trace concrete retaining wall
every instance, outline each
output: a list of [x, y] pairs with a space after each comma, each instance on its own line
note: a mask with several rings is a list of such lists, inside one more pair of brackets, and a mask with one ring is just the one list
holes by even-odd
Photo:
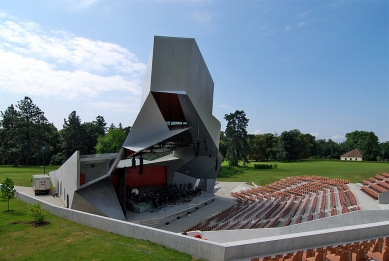
[[117, 220], [95, 215], [70, 209], [58, 207], [47, 203], [36, 198], [31, 197], [18, 191], [17, 198], [27, 203], [32, 204], [38, 202], [42, 202], [42, 207], [55, 215], [84, 225], [106, 231], [133, 238], [147, 240], [181, 252], [187, 253], [194, 256], [209, 260], [221, 261], [224, 260], [224, 247], [216, 243], [210, 242], [203, 240], [189, 237], [179, 234], [152, 228]]
[[217, 261], [238, 259], [271, 255], [293, 251], [300, 249], [314, 248], [319, 246], [336, 245], [340, 243], [353, 242], [373, 238], [389, 236], [389, 222], [380, 222], [321, 230], [298, 233], [245, 240], [226, 243], [219, 243], [192, 238], [175, 233], [117, 220], [99, 216], [74, 210], [55, 206], [39, 200], [38, 198], [31, 197], [18, 191], [17, 197], [21, 200], [27, 203], [32, 203], [41, 202], [43, 208], [60, 217], [85, 225], [105, 231], [114, 233], [133, 238], [147, 240], [167, 247], [185, 253], [208, 260]]

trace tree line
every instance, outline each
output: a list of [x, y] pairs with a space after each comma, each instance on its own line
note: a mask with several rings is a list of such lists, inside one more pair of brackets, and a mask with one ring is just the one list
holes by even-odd
[[131, 127], [123, 127], [120, 122], [118, 128], [112, 123], [108, 128], [104, 116], [98, 115], [94, 121], [90, 122], [82, 122], [76, 111], [72, 111], [69, 115], [67, 119], [64, 119], [63, 128], [59, 131], [53, 124], [48, 121], [43, 112], [28, 96], [22, 100], [18, 101], [16, 105], [11, 104], [5, 111], [0, 112], [1, 117], [0, 124], [0, 164], [26, 165], [24, 166], [49, 164], [56, 165], [62, 164], [65, 161], [78, 149], [82, 155], [118, 152]]
[[[41, 165], [45, 164], [60, 165], [65, 161], [77, 150], [83, 155], [118, 152], [131, 128], [132, 127], [123, 127], [120, 122], [117, 128], [113, 123], [108, 128], [104, 116], [98, 115], [93, 122], [82, 122], [76, 111], [72, 111], [64, 121], [62, 130], [58, 130], [53, 124], [48, 121], [43, 112], [28, 96], [21, 100], [15, 105], [11, 104], [4, 112], [0, 111], [1, 118], [0, 123], [0, 164], [27, 165]], [[301, 133], [298, 129], [283, 132], [279, 135], [275, 133], [269, 133], [253, 135], [247, 133], [248, 120], [244, 111], [238, 111], [225, 115], [224, 119], [227, 121], [226, 130], [221, 132], [219, 149], [222, 155], [232, 166], [237, 165], [240, 160], [247, 164], [249, 160], [260, 161], [296, 161], [306, 159], [339, 159], [341, 155], [356, 148], [362, 150], [364, 160], [372, 161], [389, 159], [389, 142], [379, 143], [378, 138], [374, 132], [362, 131], [355, 131], [345, 134], [346, 141], [339, 143], [329, 139], [316, 139], [314, 135]]]
[[221, 132], [219, 149], [223, 157], [228, 161], [231, 166], [237, 166], [239, 159], [248, 164], [249, 160], [260, 161], [286, 161], [288, 162], [306, 159], [340, 159], [340, 156], [356, 148], [360, 149], [363, 153], [363, 160], [374, 161], [389, 160], [389, 141], [380, 143], [374, 132], [362, 131], [356, 130], [345, 135], [346, 141], [338, 143], [330, 139], [320, 139], [316, 140], [316, 137], [310, 134], [305, 134], [296, 129], [282, 132], [279, 136], [277, 133], [269, 133], [254, 135], [247, 134], [246, 128], [249, 122], [244, 111], [237, 111], [234, 113], [226, 114], [224, 119], [227, 121], [226, 130]]

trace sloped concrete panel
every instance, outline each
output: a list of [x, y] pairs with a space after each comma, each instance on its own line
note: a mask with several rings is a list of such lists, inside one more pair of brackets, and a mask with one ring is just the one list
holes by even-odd
[[150, 91], [151, 78], [152, 70], [153, 52], [152, 50], [149, 57], [148, 63], [145, 74], [142, 91], [142, 100], [141, 105], [142, 107], [145, 101]]
[[[77, 194], [84, 199], [90, 203], [93, 207], [101, 212], [108, 217], [117, 219], [121, 220], [125, 220], [121, 207], [114, 188], [110, 179], [109, 177], [88, 186], [77, 191]], [[83, 207], [78, 206], [79, 209]]]
[[192, 47], [194, 43], [194, 39], [188, 38], [180, 38], [162, 37], [156, 36], [154, 39], [153, 55], [152, 70], [152, 74], [150, 87], [150, 91], [185, 91], [185, 86], [191, 57]]
[[76, 192], [74, 194], [72, 205], [72, 209], [81, 211], [85, 212], [102, 216], [106, 216], [105, 214], [91, 204]]
[[[187, 175], [194, 178], [201, 179], [214, 179], [217, 177], [218, 171], [215, 171], [215, 158], [211, 158], [203, 156], [198, 156], [193, 159], [178, 169], [177, 168], [177, 172]], [[214, 170], [213, 172], [210, 170]]]
[[170, 132], [163, 117], [151, 93], [149, 93], [147, 98], [136, 119], [133, 125], [129, 134], [124, 142], [123, 147], [129, 147], [133, 144], [138, 142], [146, 138], [152, 137], [159, 134]]

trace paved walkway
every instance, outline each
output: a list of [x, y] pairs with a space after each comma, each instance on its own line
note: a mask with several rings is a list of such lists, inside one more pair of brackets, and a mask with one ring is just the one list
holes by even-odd
[[352, 183], [348, 184], [349, 189], [351, 190], [355, 197], [359, 206], [360, 206], [361, 210], [382, 210], [389, 209], [389, 204], [380, 204], [377, 202], [379, 201], [372, 198], [362, 191], [361, 190], [362, 184], [358, 183]]
[[33, 197], [37, 198], [50, 204], [55, 205], [61, 207], [65, 207], [64, 203], [63, 203], [59, 197], [54, 197], [50, 195], [41, 195], [35, 196], [35, 194], [32, 187], [14, 186], [14, 187], [17, 192], [21, 192]]

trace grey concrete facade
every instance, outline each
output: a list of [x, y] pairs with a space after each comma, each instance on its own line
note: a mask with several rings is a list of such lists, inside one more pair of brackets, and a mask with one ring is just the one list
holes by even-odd
[[[216, 179], [222, 160], [218, 149], [220, 136], [220, 122], [212, 115], [214, 83], [199, 49], [194, 39], [188, 38], [160, 37], [156, 35], [150, 56], [144, 82], [142, 94], [142, 107], [123, 145], [122, 158], [125, 151], [132, 156], [139, 157], [148, 153], [156, 153], [170, 151], [178, 160], [164, 164], [168, 166], [167, 181], [180, 181], [184, 183], [197, 183], [204, 191], [213, 192], [214, 181], [206, 181]], [[147, 164], [154, 164], [150, 160]]]
[[[59, 195], [67, 207], [100, 215], [124, 220], [126, 187], [125, 172], [119, 170], [126, 167], [136, 156], [135, 165], [149, 166], [161, 166], [166, 167], [166, 183], [191, 183], [204, 191], [212, 193], [222, 160], [219, 150], [220, 123], [212, 114], [214, 83], [195, 40], [191, 38], [157, 37], [156, 35], [151, 53], [145, 77], [142, 94], [142, 107], [118, 155], [114, 159], [111, 155], [95, 157], [81, 157], [77, 151], [56, 171], [50, 173], [51, 180]], [[112, 184], [108, 187], [109, 179], [112, 174], [120, 178], [120, 187], [117, 183], [118, 197]], [[157, 158], [143, 161], [143, 157], [148, 154]], [[82, 176], [83, 184], [79, 183]], [[123, 214], [119, 214], [120, 208]]]
[[63, 202], [65, 206], [71, 208], [75, 191], [80, 188], [80, 156], [78, 151], [76, 151], [60, 168], [56, 170], [49, 173], [50, 178], [53, 185], [58, 193], [58, 195]]

